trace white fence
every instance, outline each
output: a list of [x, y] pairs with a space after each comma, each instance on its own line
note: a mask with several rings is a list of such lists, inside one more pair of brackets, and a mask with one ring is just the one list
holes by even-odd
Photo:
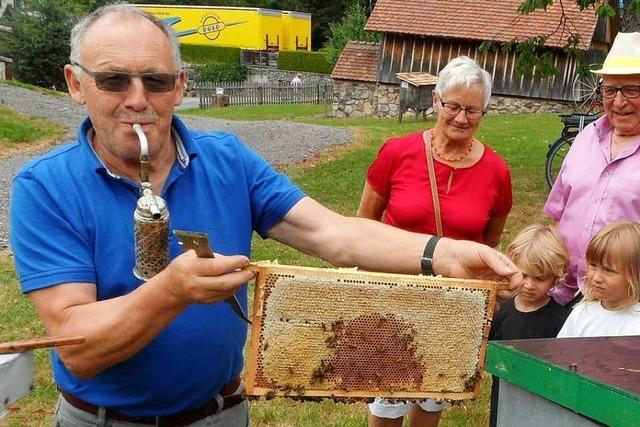
[[221, 94], [228, 97], [229, 105], [290, 104], [326, 104], [332, 102], [333, 96], [333, 84], [321, 81], [314, 83], [303, 83], [296, 85], [277, 83], [214, 83], [196, 86], [196, 90], [201, 108], [221, 105], [218, 99]]

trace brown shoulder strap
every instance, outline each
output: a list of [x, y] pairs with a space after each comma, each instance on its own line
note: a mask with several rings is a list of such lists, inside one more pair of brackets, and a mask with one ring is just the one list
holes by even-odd
[[427, 143], [426, 132], [423, 137], [425, 145], [426, 160], [430, 184], [433, 205], [435, 218], [437, 235], [441, 237], [443, 236], [443, 229], [442, 225], [441, 212], [439, 202], [439, 198], [436, 179], [435, 172], [433, 157], [430, 143]]

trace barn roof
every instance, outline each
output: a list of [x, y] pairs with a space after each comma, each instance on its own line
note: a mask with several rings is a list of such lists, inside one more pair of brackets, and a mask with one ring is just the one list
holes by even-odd
[[[546, 46], [557, 47], [565, 46], [569, 32], [580, 34], [582, 48], [589, 48], [597, 22], [597, 17], [592, 7], [580, 12], [575, 0], [555, 1], [546, 11], [540, 10], [525, 16], [517, 11], [523, 0], [378, 0], [366, 25], [366, 30], [375, 32], [408, 34], [425, 36], [506, 42], [514, 40], [521, 41], [531, 36], [548, 35]], [[562, 13], [562, 7], [567, 17], [566, 29], [559, 27]]]

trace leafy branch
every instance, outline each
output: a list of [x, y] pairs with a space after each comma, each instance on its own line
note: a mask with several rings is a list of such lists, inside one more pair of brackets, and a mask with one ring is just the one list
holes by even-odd
[[[555, 0], [561, 13], [557, 26], [549, 33], [541, 35], [536, 35], [520, 40], [516, 39], [506, 42], [499, 42], [495, 40], [483, 42], [479, 49], [484, 52], [490, 51], [515, 52], [516, 56], [515, 68], [518, 75], [530, 75], [541, 78], [557, 74], [559, 71], [555, 65], [553, 52], [547, 46], [547, 41], [553, 36], [566, 41], [562, 47], [568, 58], [573, 58], [580, 62], [583, 59], [587, 44], [582, 40], [575, 24], [565, 10], [565, 6], [568, 1], [575, 1], [580, 11], [592, 9], [598, 17], [612, 18], [619, 12], [614, 2], [607, 0]], [[524, 0], [519, 6], [518, 11], [522, 17], [540, 10], [546, 11], [553, 4], [554, 0]], [[625, 7], [625, 11], [630, 12], [640, 13], [640, 0], [629, 0]], [[578, 73], [587, 72], [585, 64], [578, 69]], [[510, 27], [520, 22], [520, 16], [511, 23]]]

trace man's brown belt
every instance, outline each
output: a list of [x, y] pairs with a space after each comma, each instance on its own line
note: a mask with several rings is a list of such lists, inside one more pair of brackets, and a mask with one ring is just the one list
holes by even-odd
[[[106, 408], [105, 419], [112, 420], [143, 424], [148, 424], [166, 427], [178, 426], [182, 426], [193, 423], [218, 412], [235, 406], [241, 403], [245, 400], [245, 396], [241, 394], [229, 395], [237, 390], [241, 381], [239, 377], [232, 381], [222, 389], [220, 393], [223, 397], [223, 401], [222, 408], [220, 408], [216, 399], [212, 399], [204, 405], [198, 408], [167, 416], [158, 417], [130, 416], [114, 411]], [[99, 411], [99, 407], [90, 403], [86, 402], [61, 389], [60, 393], [68, 403], [76, 408], [97, 416]]]

